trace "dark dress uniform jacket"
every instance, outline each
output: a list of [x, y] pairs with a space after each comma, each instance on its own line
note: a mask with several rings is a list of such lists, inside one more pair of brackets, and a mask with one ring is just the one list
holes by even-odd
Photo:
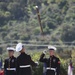
[[59, 58], [55, 57], [56, 56], [51, 56], [48, 58], [44, 58], [45, 54], [42, 54], [40, 58], [40, 62], [46, 63], [46, 75], [59, 75], [60, 71], [60, 62]]
[[16, 59], [13, 55], [12, 57], [5, 60], [4, 65], [4, 71], [5, 75], [16, 75]]
[[17, 75], [32, 75], [31, 66], [36, 66], [36, 65], [32, 60], [30, 56], [31, 55], [24, 54], [26, 53], [21, 53], [20, 56], [17, 57]]

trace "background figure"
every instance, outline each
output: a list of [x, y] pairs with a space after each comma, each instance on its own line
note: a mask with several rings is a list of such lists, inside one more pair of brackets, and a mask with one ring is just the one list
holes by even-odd
[[68, 66], [68, 75], [73, 75], [73, 70], [72, 61], [71, 58]]
[[6, 60], [5, 58], [4, 65], [4, 71], [5, 75], [16, 75], [16, 58], [14, 57], [14, 53], [15, 49], [11, 47], [7, 48], [9, 56]]
[[0, 69], [2, 69], [2, 57], [0, 60]]

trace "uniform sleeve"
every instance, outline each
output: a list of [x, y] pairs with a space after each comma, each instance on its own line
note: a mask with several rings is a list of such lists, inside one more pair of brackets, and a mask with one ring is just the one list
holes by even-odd
[[44, 58], [45, 54], [42, 54], [40, 57], [39, 61], [42, 62], [46, 63], [47, 62], [47, 58]]
[[37, 65], [31, 58], [29, 54], [29, 62], [32, 67], [36, 67]]
[[[17, 59], [15, 57], [15, 69], [17, 66]], [[17, 71], [15, 71], [15, 75], [17, 75]]]
[[4, 64], [4, 75], [6, 75], [6, 70], [7, 66], [6, 62], [7, 62], [5, 59]]
[[58, 58], [57, 63], [57, 70], [56, 68], [57, 75], [60, 75], [60, 60]]

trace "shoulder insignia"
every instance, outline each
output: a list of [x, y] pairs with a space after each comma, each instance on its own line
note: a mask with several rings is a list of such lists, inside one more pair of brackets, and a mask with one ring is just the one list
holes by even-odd
[[58, 64], [60, 64], [60, 61], [58, 61]]

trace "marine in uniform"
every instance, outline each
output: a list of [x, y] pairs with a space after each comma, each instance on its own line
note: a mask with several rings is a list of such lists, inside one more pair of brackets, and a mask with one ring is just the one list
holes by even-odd
[[5, 75], [16, 75], [16, 58], [14, 57], [14, 53], [15, 49], [12, 47], [8, 47], [7, 50], [8, 50], [9, 58], [5, 59], [4, 64], [4, 71]]
[[20, 54], [17, 58], [17, 75], [32, 75], [32, 69], [30, 69], [34, 66], [37, 66], [37, 62], [36, 64], [31, 58], [29, 54], [28, 56], [25, 52], [25, 49], [23, 44], [22, 43], [18, 43], [16, 47], [16, 51], [19, 52], [20, 52]]
[[46, 72], [46, 75], [59, 75], [60, 73], [60, 62], [59, 58], [57, 58], [54, 54], [54, 50], [56, 50], [56, 47], [52, 46], [48, 46], [49, 54], [50, 54], [49, 58], [47, 58], [45, 57], [47, 50], [43, 51], [43, 52], [40, 58], [40, 62], [42, 62], [46, 64], [46, 70], [45, 68]]

